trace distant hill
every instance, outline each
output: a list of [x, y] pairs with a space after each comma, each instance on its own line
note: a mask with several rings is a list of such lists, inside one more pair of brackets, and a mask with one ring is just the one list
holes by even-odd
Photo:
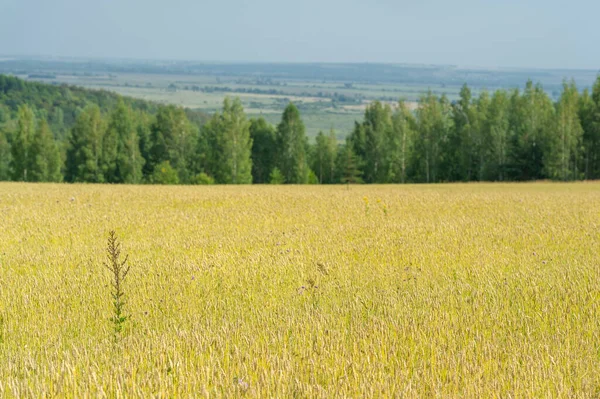
[[[0, 104], [12, 114], [16, 113], [20, 105], [27, 105], [36, 110], [38, 115], [48, 120], [50, 124], [59, 130], [66, 131], [72, 127], [78, 114], [88, 105], [97, 105], [103, 113], [112, 110], [121, 99], [134, 110], [150, 114], [155, 114], [159, 105], [154, 102], [122, 96], [116, 93], [104, 90], [88, 89], [65, 84], [49, 84], [27, 81], [8, 75], [0, 75]], [[199, 111], [186, 110], [190, 119], [200, 124], [209, 119], [207, 115]]]
[[564, 79], [575, 79], [581, 88], [591, 87], [598, 72], [597, 70], [569, 70], [506, 68], [483, 68], [448, 65], [363, 63], [251, 63], [180, 61], [103, 60], [69, 59], [47, 59], [31, 57], [20, 59], [0, 59], [0, 73], [9, 73], [21, 75], [48, 75], [64, 73], [74, 73], [92, 75], [96, 73], [132, 73], [155, 74], [228, 76], [252, 76], [270, 79], [296, 79], [322, 81], [373, 83], [394, 83], [436, 85], [461, 85], [466, 82], [470, 87], [506, 88], [521, 87], [524, 81], [531, 80], [542, 84], [548, 91], [559, 90]]

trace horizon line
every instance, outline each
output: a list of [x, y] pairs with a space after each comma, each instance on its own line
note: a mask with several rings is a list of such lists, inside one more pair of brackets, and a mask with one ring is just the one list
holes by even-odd
[[491, 66], [448, 64], [440, 64], [420, 62], [401, 62], [379, 61], [268, 61], [234, 60], [207, 60], [180, 58], [159, 58], [108, 56], [73, 56], [38, 54], [0, 54], [0, 62], [11, 61], [10, 57], [16, 60], [33, 59], [33, 60], [48, 59], [58, 61], [64, 61], [68, 60], [75, 61], [116, 61], [139, 62], [163, 62], [182, 63], [215, 64], [227, 65], [244, 64], [266, 65], [270, 64], [281, 65], [374, 65], [407, 66], [453, 68], [461, 70], [522, 70], [529, 71], [533, 70], [556, 71], [569, 71], [594, 72], [600, 76], [600, 66], [596, 69], [589, 68], [547, 67]]

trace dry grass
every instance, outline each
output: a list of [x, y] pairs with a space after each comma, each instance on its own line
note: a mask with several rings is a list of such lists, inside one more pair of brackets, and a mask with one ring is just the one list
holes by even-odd
[[[587, 397], [600, 396], [600, 183], [555, 185], [549, 184], [340, 187], [180, 187], [0, 184], [0, 397], [235, 397]], [[129, 321], [125, 325], [119, 351], [112, 340], [110, 279], [102, 265], [107, 232], [115, 228], [132, 265], [127, 284]]]

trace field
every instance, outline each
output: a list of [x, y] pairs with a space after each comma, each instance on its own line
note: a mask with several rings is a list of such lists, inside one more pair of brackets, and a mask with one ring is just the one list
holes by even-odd
[[377, 100], [393, 105], [403, 98], [414, 110], [420, 97], [429, 90], [438, 95], [445, 94], [451, 101], [456, 100], [463, 84], [467, 82], [476, 96], [484, 89], [490, 90], [522, 88], [528, 79], [541, 83], [553, 99], [558, 99], [564, 79], [574, 78], [581, 89], [592, 86], [598, 71], [592, 70], [487, 69], [453, 66], [366, 63], [362, 64], [284, 63], [232, 63], [177, 61], [161, 61], [37, 58], [22, 58], [0, 60], [0, 73], [13, 74], [21, 78], [57, 84], [66, 83], [96, 89], [110, 90], [120, 94], [162, 103], [175, 104], [204, 111], [210, 114], [220, 109], [225, 96], [240, 97], [248, 115], [254, 117], [262, 115], [273, 124], [279, 123], [284, 107], [292, 100], [299, 108], [306, 126], [307, 137], [312, 138], [322, 131], [335, 130], [339, 139], [343, 140], [352, 129], [355, 121], [362, 121], [365, 105]]
[[[236, 76], [178, 75], [162, 75], [127, 73], [116, 75], [101, 73], [93, 76], [79, 75], [57, 75], [50, 79], [33, 79], [48, 83], [57, 82], [71, 84], [88, 88], [108, 90], [123, 95], [164, 104], [173, 104], [194, 109], [198, 109], [210, 114], [222, 109], [223, 101], [226, 96], [240, 98], [249, 117], [263, 117], [276, 126], [281, 120], [281, 115], [286, 105], [291, 101], [300, 108], [308, 137], [313, 138], [321, 131], [326, 133], [331, 129], [336, 131], [341, 142], [352, 129], [355, 121], [362, 120], [365, 108], [371, 101], [381, 100], [394, 106], [400, 98], [405, 99], [412, 108], [416, 108], [416, 101], [421, 94], [427, 91], [427, 86], [392, 85], [386, 88], [375, 85], [364, 85], [348, 88], [339, 82], [325, 83], [307, 80], [281, 81], [257, 84], [257, 78], [241, 78]], [[459, 87], [439, 91], [439, 93], [449, 92], [454, 99], [459, 88]], [[345, 101], [336, 101], [335, 95], [344, 95]], [[28, 79], [28, 75], [22, 73], [19, 78]]]
[[[312, 186], [186, 187], [2, 184], [0, 191], [0, 396], [5, 397], [416, 397], [599, 397], [600, 389], [600, 184], [490, 184], [407, 186]], [[132, 267], [125, 283], [127, 321], [118, 341], [113, 338], [110, 274], [103, 266], [107, 233], [114, 228]]]

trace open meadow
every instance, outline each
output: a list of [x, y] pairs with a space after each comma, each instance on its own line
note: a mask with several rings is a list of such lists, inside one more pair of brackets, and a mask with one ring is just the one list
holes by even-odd
[[[600, 397], [600, 183], [481, 184], [378, 186], [132, 186], [1, 183], [0, 188], [0, 396], [5, 397], [378, 397]], [[114, 333], [110, 272], [104, 267], [108, 232], [114, 229], [131, 268], [124, 283], [126, 320], [120, 333]]]

